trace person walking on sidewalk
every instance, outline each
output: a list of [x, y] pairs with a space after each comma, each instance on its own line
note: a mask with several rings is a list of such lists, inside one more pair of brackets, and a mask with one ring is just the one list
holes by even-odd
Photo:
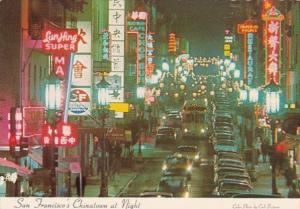
[[[82, 198], [84, 196], [86, 183], [86, 177], [84, 176], [82, 176], [81, 183], [81, 188], [80, 185], [80, 176], [77, 176], [76, 179], [76, 187], [77, 195], [79, 198], [82, 194]], [[82, 189], [82, 193], [80, 193], [80, 189]]]
[[266, 141], [263, 141], [261, 144], [261, 150], [264, 164], [266, 162], [268, 153], [268, 143], [267, 145]]

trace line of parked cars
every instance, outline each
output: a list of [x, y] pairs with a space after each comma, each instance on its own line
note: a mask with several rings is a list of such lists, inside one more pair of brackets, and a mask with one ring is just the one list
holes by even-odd
[[210, 134], [209, 139], [213, 146], [215, 152], [214, 163], [214, 181], [215, 187], [212, 193], [213, 196], [227, 197], [231, 197], [238, 194], [244, 193], [248, 193], [252, 190], [252, 186], [251, 179], [246, 168], [246, 166], [240, 153], [236, 139], [234, 135], [233, 128], [234, 127], [232, 113], [231, 104], [228, 98], [227, 92], [221, 90], [216, 92], [214, 100], [211, 104], [210, 115]]

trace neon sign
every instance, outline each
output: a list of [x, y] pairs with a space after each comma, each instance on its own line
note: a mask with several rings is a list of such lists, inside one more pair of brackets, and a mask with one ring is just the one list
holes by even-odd
[[249, 86], [253, 85], [254, 70], [253, 65], [254, 67], [253, 52], [254, 37], [253, 33], [247, 33], [247, 65], [246, 63], [247, 69], [247, 83]]
[[71, 147], [77, 145], [78, 139], [78, 133], [76, 125], [71, 123], [58, 123], [54, 130], [49, 124], [44, 124], [42, 128], [42, 144], [47, 146], [48, 145], [54, 144], [56, 146], [67, 147]]
[[267, 11], [266, 16], [265, 14], [264, 19], [266, 22], [266, 63], [265, 61], [266, 78], [265, 83], [269, 83], [269, 81], [273, 78], [275, 83], [278, 84], [279, 82], [279, 76], [280, 58], [281, 36], [281, 22], [284, 18], [284, 16], [274, 7], [271, 8], [271, 9]]

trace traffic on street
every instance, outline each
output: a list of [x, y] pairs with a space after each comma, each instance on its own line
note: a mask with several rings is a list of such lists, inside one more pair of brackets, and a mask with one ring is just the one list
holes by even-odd
[[[300, 0], [89, 0], [0, 0], [0, 197], [77, 197], [76, 204], [82, 207], [87, 203], [79, 198], [86, 197], [123, 197], [123, 208], [134, 208], [142, 198], [251, 198], [300, 198]], [[134, 203], [130, 202], [130, 197], [138, 198]]]

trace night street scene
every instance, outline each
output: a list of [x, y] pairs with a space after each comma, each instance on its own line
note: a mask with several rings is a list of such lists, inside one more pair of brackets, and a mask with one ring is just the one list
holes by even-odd
[[300, 198], [300, 1], [296, 0], [0, 0], [0, 197], [54, 197], [189, 198]]

